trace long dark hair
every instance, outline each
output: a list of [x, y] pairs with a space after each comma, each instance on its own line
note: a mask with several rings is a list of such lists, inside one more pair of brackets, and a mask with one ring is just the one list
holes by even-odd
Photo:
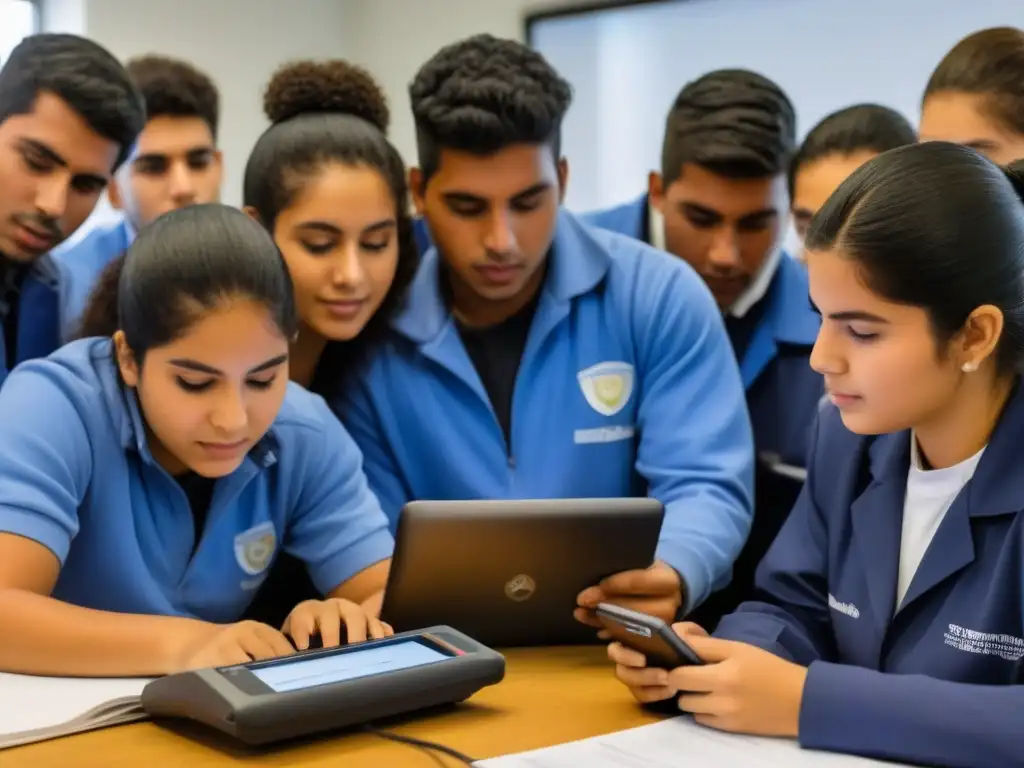
[[1001, 125], [1017, 134], [1024, 134], [1024, 29], [1012, 27], [995, 27], [972, 33], [957, 43], [946, 55], [932, 74], [926, 86], [923, 101], [936, 94], [947, 92], [959, 92], [983, 96], [986, 113]]
[[385, 179], [395, 200], [398, 242], [398, 266], [393, 282], [378, 310], [355, 339], [345, 342], [329, 342], [318, 364], [312, 387], [316, 392], [333, 385], [352, 370], [386, 334], [391, 320], [401, 305], [419, 262], [408, 209], [407, 171], [400, 155], [386, 137], [390, 114], [383, 93], [369, 73], [342, 60], [322, 62], [299, 62], [284, 66], [271, 79], [264, 96], [264, 111], [272, 124], [258, 140], [245, 167], [243, 204], [255, 211], [263, 225], [272, 232], [278, 215], [292, 203], [298, 193], [324, 166], [333, 163], [374, 169]]
[[891, 108], [879, 104], [865, 103], [847, 107], [827, 115], [809, 131], [790, 163], [787, 181], [790, 197], [794, 196], [796, 176], [802, 168], [821, 158], [832, 155], [850, 155], [864, 151], [879, 153], [917, 142], [916, 130], [903, 115]]
[[1004, 314], [1004, 328], [995, 357], [1000, 375], [1019, 371], [1024, 353], [1024, 163], [1002, 169], [972, 149], [944, 142], [929, 142], [893, 149], [869, 161], [845, 180], [810, 222], [805, 244], [809, 251], [835, 249], [856, 262], [868, 287], [890, 301], [925, 309], [939, 345], [944, 345], [962, 328], [972, 312], [981, 305], [996, 305]]
[[298, 325], [292, 283], [285, 264], [273, 240], [264, 229], [239, 210], [220, 204], [192, 206], [169, 212], [142, 230], [127, 251], [108, 265], [92, 293], [81, 322], [80, 336], [110, 336], [120, 329], [140, 364], [149, 349], [166, 345], [184, 334], [202, 312], [211, 308], [227, 296], [245, 296], [263, 304], [286, 339], [293, 336]]

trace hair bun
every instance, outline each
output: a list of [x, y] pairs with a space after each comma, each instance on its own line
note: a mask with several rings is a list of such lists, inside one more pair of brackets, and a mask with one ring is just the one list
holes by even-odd
[[263, 105], [266, 117], [275, 124], [306, 113], [336, 113], [349, 114], [366, 120], [383, 132], [387, 132], [390, 116], [387, 101], [382, 90], [369, 72], [344, 60], [300, 61], [284, 65], [271, 78], [264, 95]]

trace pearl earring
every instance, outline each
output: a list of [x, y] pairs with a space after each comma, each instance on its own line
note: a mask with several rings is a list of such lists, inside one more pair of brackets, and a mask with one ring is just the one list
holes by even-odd
[[976, 371], [979, 365], [975, 362], [965, 362], [961, 367], [962, 371], [966, 373], [970, 373]]

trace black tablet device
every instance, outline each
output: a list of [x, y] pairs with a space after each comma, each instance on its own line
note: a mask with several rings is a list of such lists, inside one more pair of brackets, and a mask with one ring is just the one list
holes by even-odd
[[404, 507], [397, 528], [396, 545], [381, 616], [398, 631], [437, 624], [449, 625], [492, 647], [597, 643], [596, 630], [574, 620], [577, 594], [608, 576], [623, 571], [647, 568], [653, 563], [664, 515], [663, 504], [651, 498], [587, 499], [415, 502]]
[[182, 718], [203, 723], [253, 746], [365, 723], [434, 706], [458, 702], [503, 679], [505, 666], [501, 654], [448, 627], [436, 626], [429, 629], [396, 635], [385, 639], [321, 650], [307, 651], [279, 659], [224, 668], [186, 672], [157, 679], [144, 687], [141, 704], [149, 716]]

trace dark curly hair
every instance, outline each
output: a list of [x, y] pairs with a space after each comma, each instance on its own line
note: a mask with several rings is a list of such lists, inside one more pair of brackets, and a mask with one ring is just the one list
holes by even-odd
[[678, 179], [685, 164], [693, 163], [724, 177], [742, 179], [767, 178], [786, 172], [796, 144], [796, 115], [791, 101], [775, 82], [757, 73], [740, 69], [727, 69], [710, 72], [685, 85], [677, 96], [667, 118], [662, 150], [662, 168], [663, 184], [668, 186]]
[[311, 388], [316, 391], [334, 387], [386, 333], [390, 320], [399, 308], [417, 268], [419, 258], [408, 210], [407, 171], [400, 155], [386, 137], [390, 114], [383, 92], [368, 72], [341, 59], [323, 62], [303, 61], [285, 65], [272, 76], [264, 95], [264, 112], [272, 124], [257, 141], [246, 165], [244, 177], [243, 204], [255, 212], [262, 224], [271, 232], [280, 213], [291, 205], [298, 193], [324, 166], [335, 163], [349, 166], [368, 167], [382, 174], [395, 200], [399, 251], [396, 275], [383, 302], [362, 332], [352, 341], [329, 343], [321, 359]]
[[124, 66], [143, 97], [148, 120], [163, 116], [174, 117], [199, 117], [210, 127], [211, 135], [216, 139], [219, 127], [219, 91], [210, 77], [185, 61], [158, 55], [146, 55], [129, 60]]
[[425, 181], [436, 171], [441, 149], [448, 148], [487, 156], [513, 144], [550, 144], [557, 158], [560, 151], [560, 127], [572, 100], [572, 88], [539, 53], [518, 42], [479, 34], [443, 48], [422, 66], [409, 87], [409, 91], [417, 134], [419, 163]]
[[958, 42], [946, 55], [932, 74], [925, 88], [924, 101], [934, 94], [944, 92], [962, 92], [984, 96], [983, 107], [991, 118], [1001, 125], [1017, 134], [1024, 134], [1024, 30], [1012, 27], [996, 27], [975, 32]]

